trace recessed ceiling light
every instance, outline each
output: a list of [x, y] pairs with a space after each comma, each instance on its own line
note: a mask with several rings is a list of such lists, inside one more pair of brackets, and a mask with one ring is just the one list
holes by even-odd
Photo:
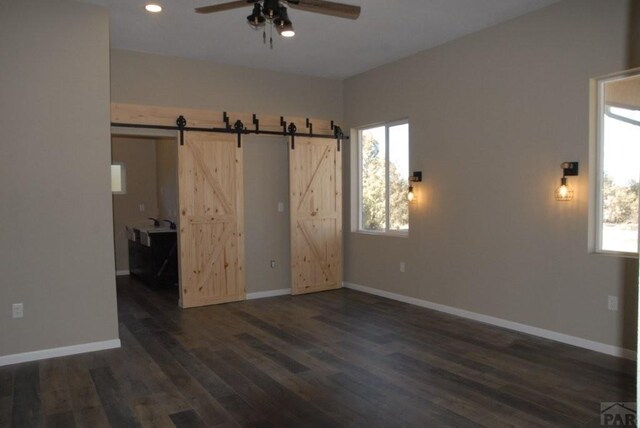
[[146, 5], [145, 4], [145, 9], [149, 12], [154, 13], [158, 13], [162, 11], [162, 7], [160, 5], [151, 3]]

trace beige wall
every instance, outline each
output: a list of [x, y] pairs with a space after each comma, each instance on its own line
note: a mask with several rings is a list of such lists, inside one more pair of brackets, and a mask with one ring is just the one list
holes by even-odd
[[[221, 65], [200, 61], [114, 50], [111, 52], [112, 102], [210, 109], [215, 111], [246, 112], [259, 114], [304, 116], [331, 119], [342, 122], [342, 83], [336, 80], [307, 77]], [[245, 138], [245, 239], [247, 274], [246, 289], [248, 293], [286, 288], [290, 287], [289, 263], [288, 194], [288, 161], [286, 144], [273, 139], [253, 136]], [[285, 203], [285, 213], [277, 213], [277, 204], [280, 200]], [[276, 259], [276, 268], [271, 270], [269, 262]]]
[[[109, 39], [107, 11], [101, 8], [66, 0], [3, 1], [0, 16], [0, 175], [0, 270], [2, 274], [0, 290], [0, 356], [37, 350], [118, 338], [115, 286], [110, 183], [109, 106]], [[11, 320], [11, 303], [24, 302], [24, 319]]]
[[[124, 226], [135, 226], [150, 225], [154, 224], [148, 217], [158, 218], [158, 213], [156, 157], [156, 139], [133, 137], [111, 137], [112, 161], [124, 163], [126, 171], [126, 194], [113, 194], [114, 235], [116, 266], [116, 271], [124, 271], [129, 269], [128, 260], [128, 244]], [[144, 211], [140, 211], [140, 205], [144, 205]]]
[[[637, 293], [637, 260], [588, 253], [589, 79], [624, 69], [627, 61], [626, 30], [629, 1], [569, 0], [344, 81], [345, 124], [354, 127], [406, 117], [410, 120], [411, 170], [423, 170], [425, 181], [419, 185], [420, 202], [412, 209], [410, 238], [388, 238], [346, 232], [345, 277], [347, 281], [612, 345], [635, 349]], [[557, 203], [552, 197], [561, 175], [560, 162], [579, 160], [581, 173], [574, 181], [577, 199], [570, 203]], [[607, 311], [607, 295], [618, 295], [621, 300], [621, 312]], [[345, 187], [345, 207], [349, 207], [350, 191], [347, 179]], [[406, 262], [406, 274], [399, 273], [399, 261]]]
[[176, 139], [160, 139], [156, 140], [156, 164], [157, 184], [158, 216], [162, 219], [166, 219], [177, 222], [178, 189], [177, 188], [178, 171], [177, 164], [177, 150], [178, 144]]
[[[288, 142], [281, 137], [257, 136], [247, 136], [244, 140], [244, 174], [245, 220], [246, 285], [248, 293], [290, 288], [290, 240]], [[283, 203], [283, 212], [278, 211], [278, 202]], [[276, 267], [271, 269], [270, 260], [276, 260]]]
[[287, 74], [270, 71], [223, 65], [202, 61], [117, 50], [111, 50], [111, 96], [113, 102], [178, 107], [198, 108], [232, 112], [245, 112], [261, 114], [307, 116], [340, 121], [342, 117], [342, 83], [337, 80]]

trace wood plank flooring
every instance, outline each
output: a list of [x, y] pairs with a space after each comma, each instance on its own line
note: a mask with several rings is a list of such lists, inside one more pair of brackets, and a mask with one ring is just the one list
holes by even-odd
[[53, 427], [125, 427], [294, 426], [298, 427], [365, 426], [490, 426], [599, 426], [600, 402], [635, 401], [635, 363], [346, 289], [295, 297], [287, 296], [180, 311], [176, 304], [177, 295], [170, 291], [152, 291], [130, 277], [118, 277], [118, 291], [121, 349], [0, 367], [0, 427], [48, 426]]

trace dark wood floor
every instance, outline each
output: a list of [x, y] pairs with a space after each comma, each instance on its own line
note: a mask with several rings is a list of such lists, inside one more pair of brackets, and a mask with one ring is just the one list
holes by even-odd
[[10, 366], [0, 368], [0, 426], [115, 426], [312, 426], [599, 426], [600, 401], [635, 401], [635, 364], [627, 361], [345, 289], [305, 296], [281, 297], [187, 310], [177, 309], [174, 292], [152, 292], [127, 276], [118, 278], [121, 349]]

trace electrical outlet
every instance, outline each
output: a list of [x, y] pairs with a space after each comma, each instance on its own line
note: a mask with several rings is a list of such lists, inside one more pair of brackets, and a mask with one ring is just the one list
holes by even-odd
[[14, 319], [23, 318], [24, 314], [24, 308], [22, 303], [14, 303], [12, 306], [12, 318]]
[[403, 273], [405, 272], [405, 262], [400, 262], [400, 272]]
[[145, 210], [145, 204], [139, 204], [139, 210], [140, 212], [144, 212]]
[[275, 260], [271, 260], [270, 262], [270, 266], [272, 269], [276, 268], [276, 262]]
[[612, 311], [618, 311], [618, 300], [617, 296], [608, 296], [608, 309]]
[[278, 202], [277, 206], [278, 210], [278, 212], [282, 213], [283, 211], [284, 213], [284, 203], [282, 202]]

